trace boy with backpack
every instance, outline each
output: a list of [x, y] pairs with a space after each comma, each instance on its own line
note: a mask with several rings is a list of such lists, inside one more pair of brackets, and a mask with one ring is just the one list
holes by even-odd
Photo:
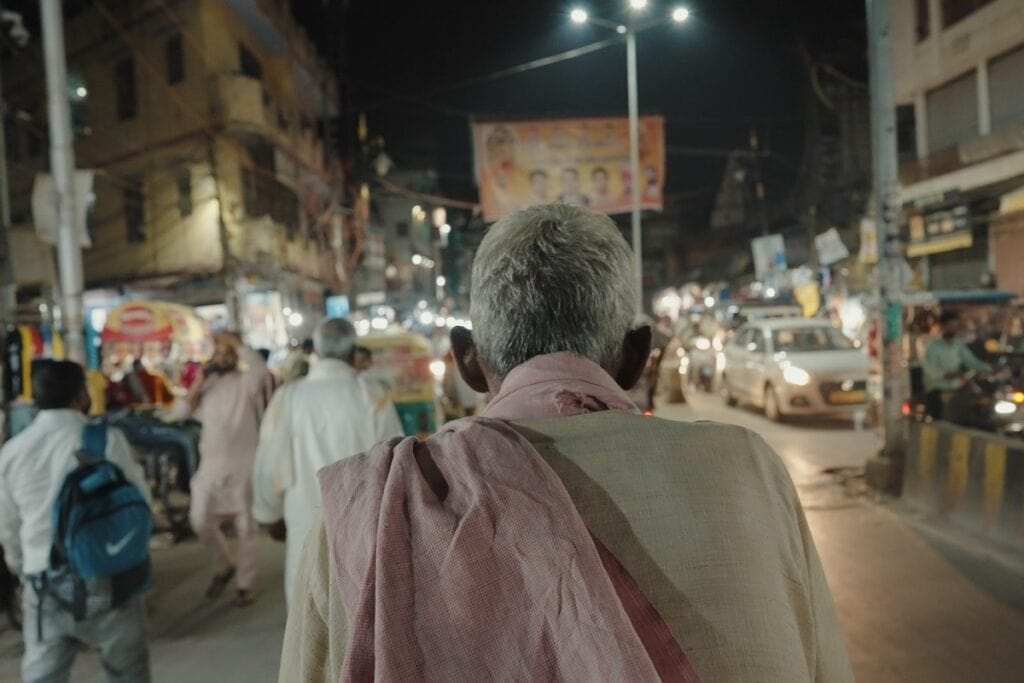
[[150, 681], [150, 672], [142, 594], [149, 584], [148, 542], [152, 524], [146, 480], [125, 438], [119, 431], [87, 422], [90, 400], [82, 367], [74, 362], [45, 360], [33, 364], [32, 389], [39, 412], [34, 422], [0, 449], [0, 540], [10, 567], [23, 576], [24, 652], [21, 675], [24, 681], [67, 681], [80, 642], [97, 649], [110, 681]]

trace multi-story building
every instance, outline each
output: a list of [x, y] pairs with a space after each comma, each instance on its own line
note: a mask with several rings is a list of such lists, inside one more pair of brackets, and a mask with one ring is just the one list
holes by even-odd
[[[343, 229], [339, 205], [342, 182], [340, 161], [322, 133], [338, 115], [335, 78], [283, 4], [273, 0], [98, 0], [68, 3], [65, 30], [77, 167], [94, 170], [95, 202], [90, 221], [91, 247], [83, 251], [87, 289], [159, 297], [196, 305], [222, 303], [260, 343], [275, 343], [300, 335], [322, 309], [324, 293], [344, 286]], [[31, 191], [36, 173], [47, 169], [46, 104], [42, 62], [38, 48], [5, 67], [4, 84], [10, 115], [6, 128], [11, 174], [13, 223], [32, 226]], [[280, 309], [291, 309], [291, 328], [282, 317]]]
[[908, 256], [925, 260], [928, 285], [934, 289], [979, 287], [992, 284], [1024, 295], [1024, 271], [1018, 267], [1024, 256], [1024, 14], [1023, 0], [893, 0], [892, 9], [893, 66], [900, 144], [900, 196], [908, 222], [909, 239]]

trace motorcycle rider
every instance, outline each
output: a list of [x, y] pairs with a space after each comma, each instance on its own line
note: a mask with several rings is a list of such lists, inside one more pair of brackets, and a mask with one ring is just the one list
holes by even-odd
[[939, 319], [942, 336], [930, 342], [926, 350], [923, 365], [923, 375], [927, 412], [933, 419], [940, 419], [951, 394], [963, 386], [965, 369], [979, 372], [990, 373], [993, 369], [989, 364], [982, 361], [975, 356], [961, 337], [962, 323], [958, 315], [950, 310], [942, 313]]

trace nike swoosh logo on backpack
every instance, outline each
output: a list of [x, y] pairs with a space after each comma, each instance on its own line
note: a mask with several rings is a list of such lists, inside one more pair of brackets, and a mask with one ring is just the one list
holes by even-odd
[[108, 555], [113, 556], [121, 552], [136, 533], [136, 530], [133, 530], [116, 543], [106, 543], [105, 548]]

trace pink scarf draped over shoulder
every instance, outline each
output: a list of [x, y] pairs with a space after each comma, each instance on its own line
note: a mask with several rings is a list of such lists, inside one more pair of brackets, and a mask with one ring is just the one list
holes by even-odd
[[319, 472], [330, 553], [346, 613], [349, 641], [340, 680], [547, 680], [698, 681], [697, 677], [666, 625], [622, 566], [589, 532], [559, 478], [536, 451], [507, 421], [611, 410], [637, 410], [600, 366], [567, 353], [537, 357], [511, 372], [483, 416], [455, 421], [423, 443], [410, 438], [380, 444], [366, 454], [341, 461]]

